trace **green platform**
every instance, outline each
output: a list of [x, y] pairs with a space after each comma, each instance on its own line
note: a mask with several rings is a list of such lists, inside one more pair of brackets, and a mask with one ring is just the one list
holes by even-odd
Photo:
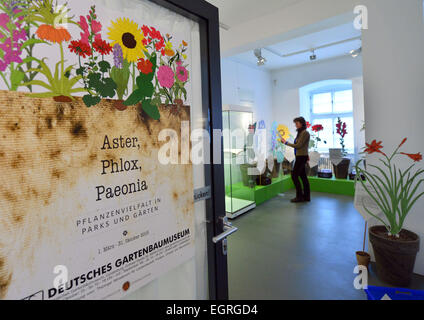
[[312, 191], [332, 194], [343, 195], [354, 196], [355, 192], [355, 181], [349, 180], [343, 180], [332, 178], [334, 179], [325, 179], [314, 177], [309, 177], [311, 188]]
[[[256, 201], [256, 205], [260, 205], [276, 196], [289, 190], [294, 189], [294, 185], [290, 176], [283, 176], [279, 178], [273, 179], [272, 184], [268, 186], [256, 186], [253, 190], [245, 186], [240, 182], [232, 186], [232, 197], [234, 198], [252, 201]], [[341, 195], [354, 196], [355, 190], [355, 182], [349, 180], [327, 179], [323, 179], [315, 177], [309, 177], [311, 187], [311, 191]], [[231, 196], [231, 188], [227, 187], [227, 196]]]

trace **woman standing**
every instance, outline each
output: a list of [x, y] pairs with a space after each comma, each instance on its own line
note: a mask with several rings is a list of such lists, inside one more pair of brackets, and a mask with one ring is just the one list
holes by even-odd
[[[306, 172], [306, 164], [309, 160], [309, 153], [310, 135], [307, 129], [307, 125], [306, 120], [302, 117], [301, 117], [294, 119], [294, 121], [298, 133], [293, 145], [284, 139], [281, 141], [286, 145], [295, 149], [295, 153], [296, 157], [295, 165], [292, 174], [292, 179], [296, 188], [296, 198], [290, 201], [294, 203], [307, 202], [311, 202], [310, 190], [310, 186], [308, 178]], [[299, 180], [299, 176], [301, 178], [303, 185], [303, 191], [302, 186]]]

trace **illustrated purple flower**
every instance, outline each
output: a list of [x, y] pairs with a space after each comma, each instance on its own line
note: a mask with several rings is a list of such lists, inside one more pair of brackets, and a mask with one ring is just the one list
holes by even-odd
[[[22, 63], [22, 46], [24, 42], [28, 39], [26, 31], [21, 24], [19, 19], [10, 18], [5, 12], [0, 15], [0, 25], [3, 29], [0, 33], [0, 38], [7, 38], [3, 43], [0, 43], [0, 49], [2, 52], [2, 57], [0, 60], [0, 71], [2, 72], [6, 70], [8, 66], [12, 63]], [[15, 13], [15, 14], [20, 12], [21, 10], [17, 8], [12, 9]], [[12, 30], [10, 30], [10, 25], [13, 24]]]
[[10, 38], [0, 45], [0, 50], [2, 50], [4, 54], [3, 58], [3, 62], [7, 64], [8, 65], [13, 62], [19, 63], [23, 62], [20, 56], [22, 52], [21, 51], [21, 45], [18, 43], [14, 43], [13, 46]]
[[160, 67], [159, 68], [157, 75], [159, 83], [162, 87], [170, 89], [171, 88], [172, 88], [175, 82], [175, 75], [171, 67], [164, 65]]
[[5, 29], [7, 29], [7, 25], [10, 20], [9, 15], [5, 13], [1, 13], [0, 16], [0, 26]]
[[182, 66], [178, 66], [176, 70], [177, 79], [182, 82], [186, 82], [188, 79], [188, 72], [186, 68]]
[[119, 44], [115, 44], [114, 48], [113, 46], [114, 63], [115, 67], [119, 69], [122, 69], [123, 67], [123, 52], [121, 47]]

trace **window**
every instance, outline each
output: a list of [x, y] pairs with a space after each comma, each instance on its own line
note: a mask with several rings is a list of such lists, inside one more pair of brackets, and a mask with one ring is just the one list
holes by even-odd
[[347, 129], [348, 133], [345, 138], [345, 143], [347, 152], [354, 153], [354, 131], [353, 108], [353, 102], [352, 89], [350, 88], [329, 89], [311, 92], [310, 96], [311, 102], [311, 121], [312, 125], [320, 124], [324, 126], [324, 131], [320, 132], [320, 138], [325, 141], [327, 141], [327, 145], [322, 142], [318, 145], [318, 152], [327, 153], [329, 148], [341, 148], [340, 137], [336, 131], [336, 126], [339, 116], [342, 121], [347, 123]]

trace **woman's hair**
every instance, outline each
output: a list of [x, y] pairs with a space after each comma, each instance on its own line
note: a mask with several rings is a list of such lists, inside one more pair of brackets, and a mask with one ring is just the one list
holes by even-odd
[[298, 129], [299, 132], [307, 129], [307, 124], [305, 118], [301, 117], [297, 117], [299, 118], [295, 118], [293, 122], [296, 123], [298, 122], [301, 123], [302, 127], [301, 129]]

